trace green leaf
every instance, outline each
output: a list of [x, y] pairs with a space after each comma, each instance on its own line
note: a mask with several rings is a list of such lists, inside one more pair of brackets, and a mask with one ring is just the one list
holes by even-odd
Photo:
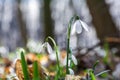
[[90, 71], [90, 74], [91, 80], [96, 80], [96, 78], [93, 72], [94, 71]]
[[111, 70], [106, 70], [101, 72], [97, 74], [95, 75], [98, 76], [99, 76], [110, 71]]
[[39, 71], [37, 61], [35, 61], [33, 65], [33, 72], [34, 70], [33, 75], [33, 80], [40, 80]]
[[24, 78], [24, 80], [30, 80], [28, 72], [27, 63], [26, 63], [23, 51], [21, 51], [21, 61], [22, 67]]
[[94, 71], [96, 67], [99, 62], [99, 60], [97, 60], [93, 66], [93, 71]]
[[105, 53], [106, 53], [104, 58], [103, 59], [104, 63], [108, 64], [109, 60], [109, 44], [107, 43], [104, 44]]

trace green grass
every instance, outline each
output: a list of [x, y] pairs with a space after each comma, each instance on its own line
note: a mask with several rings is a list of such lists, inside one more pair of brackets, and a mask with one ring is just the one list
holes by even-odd
[[24, 80], [30, 80], [30, 79], [28, 71], [27, 63], [26, 63], [23, 51], [21, 51], [21, 61], [22, 67], [24, 78]]
[[33, 72], [34, 70], [33, 75], [33, 80], [41, 80], [39, 74], [38, 64], [36, 60], [33, 64]]

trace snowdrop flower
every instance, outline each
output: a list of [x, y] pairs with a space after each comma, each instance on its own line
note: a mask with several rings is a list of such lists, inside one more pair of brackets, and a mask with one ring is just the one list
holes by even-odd
[[7, 47], [2, 46], [1, 48], [0, 46], [0, 55], [3, 57], [8, 57], [8, 55], [9, 51]]
[[71, 57], [74, 64], [77, 65], [77, 60], [73, 54], [72, 57]]
[[27, 44], [27, 48], [28, 48], [30, 52], [35, 52], [35, 50], [37, 47], [38, 43], [32, 40], [29, 40]]
[[55, 51], [54, 53], [49, 55], [49, 59], [53, 61], [54, 61], [56, 60], [56, 56]]
[[69, 69], [69, 73], [72, 75], [74, 75], [74, 71], [70, 68]]
[[44, 47], [47, 48], [48, 53], [51, 54], [54, 52], [52, 48], [48, 42], [45, 42], [41, 47], [39, 52], [41, 52]]
[[80, 34], [82, 31], [82, 29], [85, 29], [85, 31], [88, 31], [88, 25], [84, 22], [80, 20], [76, 20], [74, 24], [72, 26], [71, 31], [71, 35], [74, 35], [75, 33]]
[[53, 53], [53, 49], [52, 48], [48, 42], [46, 42], [47, 50], [49, 53], [49, 54]]
[[[77, 60], [73, 54], [71, 57], [71, 58], [73, 62], [76, 66], [78, 64], [77, 61]], [[64, 67], [66, 65], [67, 55], [62, 63], [63, 65]], [[68, 65], [70, 68], [71, 60], [68, 60]]]

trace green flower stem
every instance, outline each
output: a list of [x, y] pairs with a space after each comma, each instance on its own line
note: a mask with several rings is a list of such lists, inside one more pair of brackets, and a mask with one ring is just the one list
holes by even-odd
[[96, 80], [96, 78], [93, 72], [93, 71], [88, 72], [90, 73], [91, 80]]
[[70, 44], [69, 46], [70, 42], [70, 35], [71, 29], [71, 25], [69, 23], [68, 31], [67, 44], [67, 56], [66, 69], [66, 74], [69, 74], [68, 65], [69, 56], [70, 50], [69, 51], [70, 48]]
[[54, 39], [49, 36], [49, 37], [46, 38], [46, 40], [47, 42], [49, 38], [52, 42], [54, 46], [54, 48], [56, 52], [57, 63], [58, 73], [59, 76], [60, 72], [60, 65], [58, 55], [58, 47], [55, 42]]
[[79, 19], [79, 17], [77, 16], [73, 16], [70, 21], [68, 25], [67, 38], [67, 55], [66, 68], [66, 74], [69, 74], [69, 70], [68, 67], [69, 69], [68, 64], [70, 52], [70, 38], [71, 30], [71, 26], [73, 21]]

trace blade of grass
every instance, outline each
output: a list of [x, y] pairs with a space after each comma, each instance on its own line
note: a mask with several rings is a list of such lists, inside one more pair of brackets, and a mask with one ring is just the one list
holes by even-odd
[[107, 64], [109, 63], [109, 58], [108, 60], [109, 56], [109, 44], [106, 42], [104, 45], [105, 53], [106, 53], [104, 58], [103, 59], [104, 63]]
[[95, 76], [99, 76], [110, 71], [111, 70], [106, 70], [104, 71], [103, 71], [95, 75]]
[[93, 66], [92, 70], [93, 68], [93, 72], [94, 71], [96, 67], [99, 62], [99, 60], [97, 60]]
[[91, 80], [96, 80], [94, 73], [91, 71], [90, 70], [90, 74]]
[[40, 80], [39, 72], [38, 67], [37, 61], [35, 61], [33, 65], [33, 72], [34, 70], [33, 75], [33, 80]]
[[23, 51], [21, 53], [21, 61], [22, 67], [24, 78], [24, 80], [30, 80], [28, 72], [27, 68], [28, 70], [27, 65], [27, 63], [26, 63]]

